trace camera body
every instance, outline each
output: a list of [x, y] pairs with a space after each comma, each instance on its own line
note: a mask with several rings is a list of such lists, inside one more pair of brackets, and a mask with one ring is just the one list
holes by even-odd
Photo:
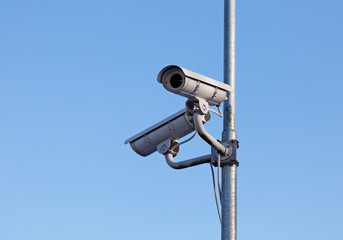
[[[123, 143], [128, 144], [129, 142], [133, 150], [140, 155], [145, 157], [156, 151], [158, 145], [168, 139], [172, 139], [177, 140], [190, 133], [194, 131], [195, 129], [193, 122], [192, 116], [188, 113], [186, 109], [182, 109], [174, 114], [159, 122], [139, 133], [132, 137], [128, 139]], [[210, 119], [210, 114], [206, 114], [204, 118], [204, 123]]]
[[227, 99], [227, 92], [229, 92], [233, 89], [227, 84], [223, 83], [202, 75], [180, 67], [175, 65], [169, 65], [161, 70], [158, 75], [157, 79], [163, 86], [167, 90], [177, 94], [191, 99], [194, 98], [200, 98], [206, 100], [210, 105], [214, 105], [219, 106], [223, 101]]

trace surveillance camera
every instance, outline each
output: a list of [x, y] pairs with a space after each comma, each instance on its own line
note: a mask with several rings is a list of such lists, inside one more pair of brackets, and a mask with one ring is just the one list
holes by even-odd
[[185, 97], [190, 98], [201, 98], [207, 101], [211, 105], [220, 105], [223, 101], [227, 99], [227, 92], [232, 90], [231, 86], [227, 84], [220, 82], [210, 78], [188, 70], [175, 65], [169, 65], [161, 70], [158, 76], [158, 82], [162, 83], [165, 89], [172, 92]]
[[[142, 156], [147, 156], [156, 151], [158, 145], [168, 139], [179, 139], [195, 130], [192, 117], [187, 111], [186, 109], [183, 109], [152, 126], [145, 130], [126, 140], [124, 144], [130, 143], [133, 150], [137, 153]], [[210, 114], [205, 114], [202, 122], [207, 122], [210, 118]]]

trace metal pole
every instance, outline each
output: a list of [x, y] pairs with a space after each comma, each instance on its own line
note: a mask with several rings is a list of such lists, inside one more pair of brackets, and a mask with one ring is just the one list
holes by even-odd
[[236, 205], [237, 199], [236, 191], [237, 181], [237, 167], [234, 163], [234, 165], [230, 166], [229, 165], [222, 167], [222, 193], [221, 197], [222, 207], [222, 224], [221, 228], [222, 232], [222, 240], [237, 240], [237, 217], [236, 213], [237, 209], [237, 203]]
[[[228, 94], [228, 99], [224, 103], [224, 111], [223, 130], [222, 137], [223, 141], [236, 140], [235, 119], [235, 11], [235, 0], [224, 0], [224, 83], [229, 84], [232, 88], [232, 92]], [[237, 240], [237, 197], [236, 193], [237, 185], [237, 164], [233, 164], [222, 166], [222, 189], [221, 200], [222, 210], [221, 239], [224, 240]]]

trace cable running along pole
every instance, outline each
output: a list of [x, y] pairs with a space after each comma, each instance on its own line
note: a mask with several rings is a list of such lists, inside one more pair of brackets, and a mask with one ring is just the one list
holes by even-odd
[[[235, 0], [224, 0], [224, 83], [228, 84], [232, 87], [232, 91], [228, 95], [228, 99], [224, 103], [224, 113], [223, 126], [222, 141], [236, 141], [237, 139], [235, 127], [235, 15], [236, 9], [235, 4]], [[221, 240], [237, 240], [237, 197], [236, 193], [237, 187], [237, 170], [238, 162], [235, 160], [229, 163], [229, 164], [222, 166], [222, 186], [221, 203], [222, 207]]]

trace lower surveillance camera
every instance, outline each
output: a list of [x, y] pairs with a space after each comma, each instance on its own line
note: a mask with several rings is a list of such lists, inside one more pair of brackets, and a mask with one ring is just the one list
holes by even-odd
[[230, 92], [232, 89], [230, 85], [223, 83], [202, 75], [188, 70], [175, 65], [169, 65], [161, 70], [158, 76], [158, 80], [167, 90], [182, 96], [189, 98], [201, 98], [207, 101], [211, 105], [215, 105], [219, 106], [223, 101], [227, 99], [227, 92]]
[[[131, 147], [137, 153], [142, 156], [147, 156], [156, 151], [159, 144], [169, 139], [173, 139], [176, 140], [181, 138], [194, 131], [195, 129], [193, 122], [192, 117], [187, 111], [186, 109], [183, 109], [161, 121], [147, 129], [126, 140], [125, 143], [126, 144], [130, 143]], [[204, 115], [204, 123], [210, 119], [210, 114]]]

